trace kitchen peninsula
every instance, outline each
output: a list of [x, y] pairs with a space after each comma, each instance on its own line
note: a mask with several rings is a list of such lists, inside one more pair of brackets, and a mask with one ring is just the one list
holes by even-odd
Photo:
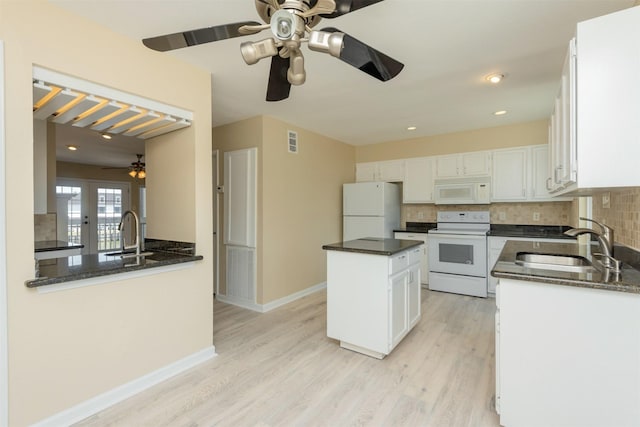
[[147, 239], [145, 243], [146, 255], [136, 257], [132, 254], [122, 257], [117, 255], [111, 256], [105, 253], [65, 256], [41, 261], [37, 263], [36, 278], [24, 282], [27, 287], [32, 288], [81, 280], [154, 268], [202, 260], [203, 256], [195, 255], [195, 245], [191, 243]]
[[390, 353], [415, 325], [420, 318], [420, 261], [423, 251], [423, 242], [417, 241], [377, 238], [364, 238], [322, 246], [327, 252], [327, 336], [339, 340], [341, 347], [381, 359]]

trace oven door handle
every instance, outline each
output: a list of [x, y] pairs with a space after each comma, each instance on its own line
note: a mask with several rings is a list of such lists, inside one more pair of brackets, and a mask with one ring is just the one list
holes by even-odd
[[437, 234], [433, 234], [429, 236], [429, 241], [435, 241], [447, 239], [462, 240], [474, 240], [481, 241], [486, 240], [486, 235], [459, 235]]

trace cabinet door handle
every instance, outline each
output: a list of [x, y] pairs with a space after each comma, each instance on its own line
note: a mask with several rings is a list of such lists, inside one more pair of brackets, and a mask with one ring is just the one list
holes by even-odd
[[550, 181], [551, 183], [551, 177], [548, 177], [546, 181], [546, 187], [547, 191], [551, 191], [552, 187], [551, 189]]
[[554, 180], [556, 183], [560, 183], [560, 179], [558, 177], [558, 173], [563, 170], [563, 166], [561, 165], [560, 165], [556, 167], [554, 173]]
[[524, 187], [522, 190], [522, 196], [525, 197], [526, 195], [526, 190]]

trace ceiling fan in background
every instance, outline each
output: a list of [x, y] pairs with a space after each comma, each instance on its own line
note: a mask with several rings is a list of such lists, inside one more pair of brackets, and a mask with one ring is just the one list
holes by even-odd
[[143, 179], [146, 178], [146, 170], [145, 166], [146, 166], [145, 162], [141, 162], [141, 160], [144, 155], [142, 154], [136, 154], [137, 158], [137, 161], [131, 163], [131, 165], [126, 167], [104, 167], [101, 169], [126, 169], [130, 172], [127, 173], [133, 178]]
[[377, 3], [384, 0], [255, 0], [256, 10], [265, 24], [253, 21], [247, 21], [181, 32], [143, 39], [143, 45], [161, 52], [258, 33], [267, 29], [271, 30], [272, 36], [258, 42], [243, 42], [240, 47], [242, 57], [249, 66], [267, 57], [272, 57], [266, 99], [268, 101], [279, 101], [288, 98], [291, 85], [302, 85], [305, 81], [304, 57], [301, 51], [301, 45], [305, 42], [310, 50], [327, 53], [360, 70], [384, 82], [393, 78], [400, 73], [405, 65], [335, 28], [329, 27], [318, 30], [312, 30], [323, 18], [332, 19]]

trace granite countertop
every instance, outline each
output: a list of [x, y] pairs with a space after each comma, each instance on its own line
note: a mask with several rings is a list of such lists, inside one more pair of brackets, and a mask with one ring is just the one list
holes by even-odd
[[560, 255], [577, 255], [593, 261], [592, 253], [600, 251], [600, 246], [591, 244], [538, 242], [522, 241], [507, 241], [507, 242], [490, 274], [495, 277], [560, 285], [607, 290], [640, 294], [640, 256], [637, 252], [625, 247], [616, 245], [613, 252], [615, 257], [622, 261], [621, 273], [613, 273], [603, 269], [597, 269], [591, 272], [585, 273], [557, 271], [534, 268], [528, 268], [515, 263], [516, 255], [521, 252]]
[[76, 249], [81, 249], [85, 246], [81, 244], [72, 244], [64, 241], [54, 240], [48, 240], [46, 241], [38, 241], [34, 242], [34, 252], [42, 252], [59, 250]]
[[364, 238], [354, 240], [324, 245], [321, 249], [328, 250], [378, 255], [385, 256], [389, 256], [423, 244], [423, 242], [415, 240], [403, 240], [384, 238]]
[[405, 229], [397, 229], [393, 232], [401, 232], [422, 233], [427, 233], [428, 231], [437, 227], [437, 223], [431, 222], [407, 222]]
[[191, 243], [164, 241], [148, 239], [145, 242], [145, 252], [152, 252], [152, 255], [142, 257], [122, 258], [118, 256], [108, 256], [104, 253], [84, 255], [80, 255], [42, 260], [38, 264], [38, 277], [25, 281], [25, 285], [31, 288], [110, 275], [189, 262], [203, 260], [202, 255], [195, 255], [195, 246]]
[[537, 238], [564, 239], [574, 239], [576, 238], [565, 235], [564, 232], [572, 228], [568, 226], [551, 225], [527, 225], [505, 224], [492, 224], [487, 236], [510, 237]]

